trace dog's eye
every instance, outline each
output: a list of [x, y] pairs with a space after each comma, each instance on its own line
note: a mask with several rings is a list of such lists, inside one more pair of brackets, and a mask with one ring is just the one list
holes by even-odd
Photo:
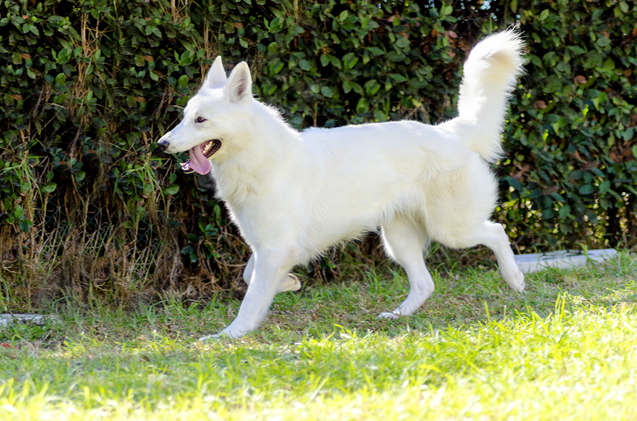
[[207, 121], [207, 119], [201, 116], [200, 116], [195, 119], [196, 124], [197, 123], [202, 123], [206, 121]]

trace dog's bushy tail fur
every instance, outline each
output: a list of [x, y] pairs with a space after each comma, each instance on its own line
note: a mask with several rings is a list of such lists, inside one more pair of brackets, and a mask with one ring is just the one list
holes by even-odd
[[515, 31], [509, 30], [489, 36], [474, 47], [464, 65], [464, 76], [460, 87], [458, 104], [460, 135], [469, 149], [478, 153], [486, 162], [494, 162], [502, 155], [501, 140], [501, 133], [507, 106], [507, 100], [516, 83], [517, 78], [522, 72], [522, 51], [524, 44], [519, 35]]

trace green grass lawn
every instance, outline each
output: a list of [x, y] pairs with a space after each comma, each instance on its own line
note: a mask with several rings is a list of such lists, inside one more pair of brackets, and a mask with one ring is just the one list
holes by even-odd
[[442, 276], [434, 273], [437, 291], [416, 315], [398, 320], [376, 319], [378, 312], [392, 310], [405, 296], [408, 285], [401, 272], [364, 270], [333, 284], [306, 286], [298, 293], [279, 294], [262, 329], [242, 339], [200, 343], [195, 338], [217, 331], [232, 320], [240, 304], [225, 293], [204, 308], [170, 302], [126, 312], [103, 309], [61, 310], [62, 324], [43, 327], [15, 325], [0, 333], [0, 420], [295, 420], [398, 420], [407, 419], [460, 420], [637, 420], [637, 257], [623, 253], [606, 264], [568, 271], [550, 270], [527, 276], [527, 290], [521, 295], [509, 290], [495, 270], [470, 270]]

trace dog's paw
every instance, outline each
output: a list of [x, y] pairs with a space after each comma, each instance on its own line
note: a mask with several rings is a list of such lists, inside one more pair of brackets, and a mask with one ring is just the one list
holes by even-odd
[[207, 335], [200, 338], [199, 339], [200, 342], [204, 342], [209, 341], [225, 339], [234, 339], [239, 338], [248, 332], [232, 326], [231, 324], [220, 332], [215, 334]]
[[217, 340], [224, 338], [224, 336], [223, 332], [220, 332], [220, 333], [208, 335], [201, 337], [197, 340], [200, 342], [206, 342], [210, 341]]
[[301, 289], [301, 283], [297, 276], [293, 274], [288, 274], [283, 280], [279, 286], [278, 292], [297, 291]]
[[521, 270], [516, 266], [513, 272], [506, 275], [505, 280], [510, 287], [515, 291], [519, 293], [522, 293], [525, 287], [525, 277]]
[[379, 319], [398, 319], [401, 315], [400, 311], [398, 309], [391, 312], [384, 312], [380, 313], [377, 317]]

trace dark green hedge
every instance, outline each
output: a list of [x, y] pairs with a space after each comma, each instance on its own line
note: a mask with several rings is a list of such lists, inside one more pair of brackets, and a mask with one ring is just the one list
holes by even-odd
[[227, 67], [246, 59], [253, 70], [255, 96], [277, 106], [296, 128], [412, 118], [434, 124], [454, 116], [462, 63], [471, 46], [488, 33], [514, 25], [522, 31], [529, 45], [527, 70], [511, 100], [511, 113], [503, 136], [508, 157], [498, 165], [503, 200], [495, 218], [505, 222], [519, 250], [577, 245], [634, 247], [636, 240], [636, 110], [637, 6], [628, 1], [422, 1], [418, 2], [343, 0], [219, 0], [214, 2], [179, 0], [109, 2], [100, 0], [53, 1], [8, 0], [0, 3], [0, 207], [3, 277], [15, 281], [17, 272], [25, 279], [45, 264], [37, 261], [28, 273], [23, 269], [44, 249], [57, 264], [47, 272], [67, 288], [91, 284], [106, 290], [145, 278], [136, 290], [192, 287], [199, 292], [221, 285], [217, 280], [236, 277], [246, 252], [205, 181], [181, 174], [174, 158], [159, 153], [154, 142], [180, 118], [180, 112], [216, 55], [222, 55]]

